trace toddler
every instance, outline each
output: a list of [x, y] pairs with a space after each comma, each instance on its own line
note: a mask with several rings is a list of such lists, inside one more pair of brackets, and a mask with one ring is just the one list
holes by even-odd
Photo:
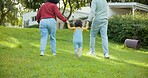
[[[82, 45], [83, 41], [83, 37], [82, 33], [84, 29], [85, 31], [88, 27], [88, 23], [87, 22], [86, 27], [82, 27], [82, 21], [80, 20], [76, 20], [74, 24], [75, 27], [70, 27], [70, 25], [71, 24], [67, 23], [68, 28], [72, 30], [74, 30], [73, 40], [74, 48], [74, 55], [75, 59], [77, 56], [80, 57], [81, 57], [82, 53]], [[79, 54], [78, 52], [79, 49]]]

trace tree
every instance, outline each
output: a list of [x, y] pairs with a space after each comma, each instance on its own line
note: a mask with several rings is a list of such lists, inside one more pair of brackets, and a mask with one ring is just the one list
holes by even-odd
[[[69, 12], [70, 12], [68, 16], [67, 15], [67, 19], [69, 19], [72, 13], [73, 11], [74, 13], [74, 10], [78, 9], [86, 5], [86, 4], [91, 2], [91, 0], [60, 0], [63, 2], [64, 6], [62, 10], [62, 12], [63, 16], [65, 12], [69, 7]], [[45, 2], [45, 0], [25, 0], [25, 5], [23, 5], [27, 8], [32, 9], [35, 11], [35, 10], [40, 8], [41, 4]]]
[[67, 4], [67, 0], [63, 0], [64, 7], [63, 10], [62, 14], [64, 14], [64, 13], [66, 9]]
[[90, 4], [91, 2], [91, 0], [63, 0], [64, 7], [63, 10], [62, 14], [64, 15], [64, 13], [67, 7], [68, 9], [69, 7], [69, 15], [66, 17], [69, 19], [74, 11], [80, 9], [82, 7], [86, 6], [86, 4]]
[[24, 0], [24, 2], [23, 6], [27, 8], [32, 9], [35, 11], [36, 11], [36, 9], [40, 8], [40, 7], [42, 4], [43, 3], [47, 0]]
[[[92, 0], [60, 0], [62, 1], [64, 6], [63, 6], [62, 10], [62, 14], [65, 15], [65, 12], [68, 8], [69, 12], [69, 15], [67, 16], [68, 20], [72, 14], [75, 10], [80, 9], [82, 7], [87, 6], [87, 4], [90, 4]], [[40, 9], [38, 8], [42, 5], [41, 4], [45, 2], [45, 0], [25, 0], [25, 7], [31, 9], [33, 9], [35, 11], [36, 9]], [[127, 2], [138, 2], [148, 4], [148, 1], [146, 0], [124, 0]], [[109, 2], [120, 2], [123, 0], [106, 0]]]
[[20, 1], [21, 0], [0, 0], [0, 25], [4, 25], [4, 23], [8, 22], [14, 24], [15, 24], [15, 20], [17, 20], [17, 16], [18, 8], [17, 10], [16, 5], [18, 5]]

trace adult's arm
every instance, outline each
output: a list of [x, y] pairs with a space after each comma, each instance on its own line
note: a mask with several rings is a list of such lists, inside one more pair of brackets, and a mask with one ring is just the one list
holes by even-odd
[[39, 24], [41, 17], [41, 8], [40, 8], [37, 13], [36, 18], [36, 20]]
[[56, 5], [53, 9], [55, 14], [58, 18], [64, 22], [68, 21], [67, 20], [61, 13], [57, 6]]
[[94, 16], [95, 16], [96, 4], [96, 0], [92, 0], [91, 5], [91, 11], [90, 12], [87, 20], [90, 21], [91, 21]]

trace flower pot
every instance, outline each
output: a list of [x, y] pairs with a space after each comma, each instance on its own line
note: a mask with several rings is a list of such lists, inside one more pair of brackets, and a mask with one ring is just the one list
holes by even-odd
[[140, 41], [138, 40], [130, 39], [126, 39], [124, 43], [125, 45], [126, 46], [130, 48], [132, 48], [139, 49], [140, 47]]

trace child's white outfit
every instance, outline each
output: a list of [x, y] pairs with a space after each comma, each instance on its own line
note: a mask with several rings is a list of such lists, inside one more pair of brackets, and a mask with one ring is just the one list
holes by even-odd
[[78, 54], [78, 50], [79, 48], [79, 53], [80, 51], [79, 56], [79, 58], [82, 54], [82, 45], [83, 41], [82, 28], [76, 28], [74, 33], [73, 38], [74, 50], [74, 54], [77, 55]]

